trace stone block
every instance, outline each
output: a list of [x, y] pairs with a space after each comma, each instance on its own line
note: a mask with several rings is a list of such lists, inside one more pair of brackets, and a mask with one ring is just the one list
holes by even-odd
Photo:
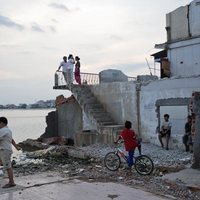
[[137, 77], [137, 81], [140, 82], [146, 82], [158, 80], [158, 77], [153, 75], [154, 76], [150, 75], [138, 75]]
[[101, 71], [99, 74], [100, 83], [118, 82], [126, 82], [128, 81], [128, 77], [122, 72], [119, 70], [112, 69], [108, 69], [108, 70]]

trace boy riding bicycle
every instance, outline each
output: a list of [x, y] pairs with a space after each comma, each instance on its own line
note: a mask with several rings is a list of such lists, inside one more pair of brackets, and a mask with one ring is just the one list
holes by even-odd
[[[131, 168], [133, 165], [133, 157], [135, 148], [139, 146], [138, 145], [136, 135], [134, 131], [132, 129], [131, 131], [132, 123], [130, 121], [126, 121], [125, 124], [125, 129], [120, 133], [119, 137], [115, 143], [118, 143], [119, 140], [123, 139], [124, 143], [125, 149], [128, 153], [128, 164], [130, 172], [131, 172]], [[140, 148], [139, 151], [141, 150]]]

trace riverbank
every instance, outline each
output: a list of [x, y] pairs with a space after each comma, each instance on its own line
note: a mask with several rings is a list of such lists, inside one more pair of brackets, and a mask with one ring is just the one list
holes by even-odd
[[103, 159], [106, 153], [113, 150], [111, 146], [97, 144], [85, 147], [77, 148], [78, 152], [81, 152], [82, 159], [68, 156], [65, 147], [57, 146], [52, 146], [45, 150], [28, 153], [27, 157], [22, 161], [17, 161], [13, 164], [15, 176], [19, 178], [23, 176], [40, 174], [48, 172], [57, 172], [61, 177], [66, 178], [79, 179], [97, 182], [101, 181], [106, 182], [116, 182], [136, 188], [138, 187], [155, 194], [163, 195], [172, 197], [176, 199], [183, 199], [200, 200], [200, 195], [199, 191], [200, 185], [192, 183], [189, 186], [187, 181], [185, 182], [179, 178], [180, 179], [168, 179], [168, 175], [178, 171], [180, 172], [187, 169], [191, 166], [192, 158], [192, 154], [183, 151], [179, 149], [166, 151], [160, 147], [147, 143], [142, 144], [142, 153], [150, 156], [154, 160], [155, 169], [150, 176], [140, 176], [134, 169], [132, 175], [127, 175], [126, 169], [122, 168], [115, 172], [110, 171], [105, 168], [103, 161]]

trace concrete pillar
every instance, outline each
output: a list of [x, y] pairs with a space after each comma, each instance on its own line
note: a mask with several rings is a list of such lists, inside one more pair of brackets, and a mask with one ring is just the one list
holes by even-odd
[[194, 158], [192, 166], [192, 168], [199, 169], [200, 169], [200, 92], [196, 92], [194, 93], [193, 104], [193, 111], [195, 114], [195, 133], [193, 149], [194, 151]]
[[136, 101], [137, 115], [137, 130], [136, 130], [138, 134], [138, 136], [141, 136], [141, 118], [140, 111], [141, 113], [140, 108], [140, 97], [141, 87], [141, 83], [137, 83], [136, 86]]

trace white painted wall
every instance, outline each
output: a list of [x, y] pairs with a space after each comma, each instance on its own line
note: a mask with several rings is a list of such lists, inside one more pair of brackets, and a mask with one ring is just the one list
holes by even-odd
[[88, 118], [84, 111], [82, 111], [83, 119], [83, 131], [88, 130], [96, 130], [96, 128], [94, 124], [92, 124], [91, 120]]
[[164, 114], [169, 114], [170, 116], [170, 121], [173, 122], [172, 125], [171, 132], [181, 137], [183, 135], [184, 131], [185, 122], [187, 121], [188, 111], [188, 106], [161, 106], [160, 109], [161, 125], [164, 120]]
[[137, 132], [137, 117], [136, 96], [136, 86], [134, 82], [132, 81], [128, 81], [130, 82], [125, 82], [105, 83], [100, 83], [102, 84], [92, 86], [92, 91], [99, 101], [103, 104], [105, 108], [111, 115], [116, 122], [123, 125], [126, 120], [130, 120], [133, 124], [133, 128], [135, 128]]
[[[169, 27], [170, 29], [171, 36], [171, 40], [176, 40], [190, 38], [191, 35], [193, 37], [200, 36], [200, 0], [195, 0], [191, 2], [190, 5], [182, 6], [171, 12], [167, 14], [166, 15], [166, 27]], [[188, 14], [189, 12], [189, 16], [188, 18]]]
[[[155, 104], [158, 99], [179, 98], [191, 97], [192, 91], [200, 91], [200, 76], [196, 77], [190, 78], [168, 79], [164, 79], [156, 81], [154, 81], [145, 86], [141, 87], [140, 109], [141, 113], [140, 112], [141, 118], [141, 130], [143, 137], [144, 138], [145, 138], [153, 143], [159, 144], [157, 137], [156, 130], [157, 125], [158, 127], [158, 121]], [[173, 129], [172, 133], [172, 137], [171, 141], [173, 141], [178, 142], [177, 146], [182, 146], [182, 137], [179, 132], [179, 134], [177, 134]], [[183, 113], [186, 111], [182, 111]], [[185, 117], [187, 116], [183, 116], [183, 118]]]
[[[140, 133], [144, 141], [149, 141], [158, 145], [159, 145], [158, 136], [156, 132], [156, 129], [158, 125], [158, 118], [155, 105], [157, 100], [162, 100], [180, 98], [190, 98], [193, 91], [200, 91], [200, 76], [184, 78], [176, 78], [156, 80], [141, 85], [140, 96], [139, 100], [140, 110], [140, 119], [138, 124], [137, 112], [137, 99], [136, 82], [124, 82], [104, 83], [97, 85], [91, 86], [91, 90], [98, 99], [104, 106], [114, 119], [120, 124], [124, 124], [124, 120], [130, 120], [133, 124], [133, 128], [138, 132], [139, 128], [141, 132]], [[168, 113], [172, 122], [172, 136], [170, 142], [170, 147], [183, 147], [182, 141], [182, 137], [184, 130], [184, 126], [188, 112], [188, 106], [171, 106], [169, 107], [165, 106], [161, 106], [160, 109], [161, 122], [163, 119], [163, 114]], [[89, 120], [84, 126], [84, 128], [92, 128]], [[140, 124], [140, 128], [137, 127], [139, 123]]]
[[190, 10], [189, 17], [190, 27], [191, 35], [194, 36], [199, 36], [200, 34], [200, 0], [195, 0], [191, 2], [190, 6]]
[[170, 29], [171, 36], [171, 40], [174, 40], [186, 38], [189, 36], [188, 27], [188, 21], [187, 16], [188, 10], [187, 6], [184, 6], [177, 8], [175, 11], [171, 12], [166, 15], [166, 27], [169, 27]]
[[200, 58], [199, 54], [200, 50], [200, 0], [194, 0], [188, 5], [182, 6], [171, 12], [166, 15], [166, 27], [170, 27], [171, 38], [172, 42], [168, 44], [168, 57], [170, 64], [171, 77], [177, 77], [175, 76], [186, 77], [200, 75]]
[[168, 56], [170, 62], [171, 72], [171, 76], [179, 76], [186, 77], [190, 76], [199, 75], [200, 73], [200, 55], [199, 57], [200, 49], [200, 38], [197, 38], [189, 40], [181, 41], [169, 45]]

